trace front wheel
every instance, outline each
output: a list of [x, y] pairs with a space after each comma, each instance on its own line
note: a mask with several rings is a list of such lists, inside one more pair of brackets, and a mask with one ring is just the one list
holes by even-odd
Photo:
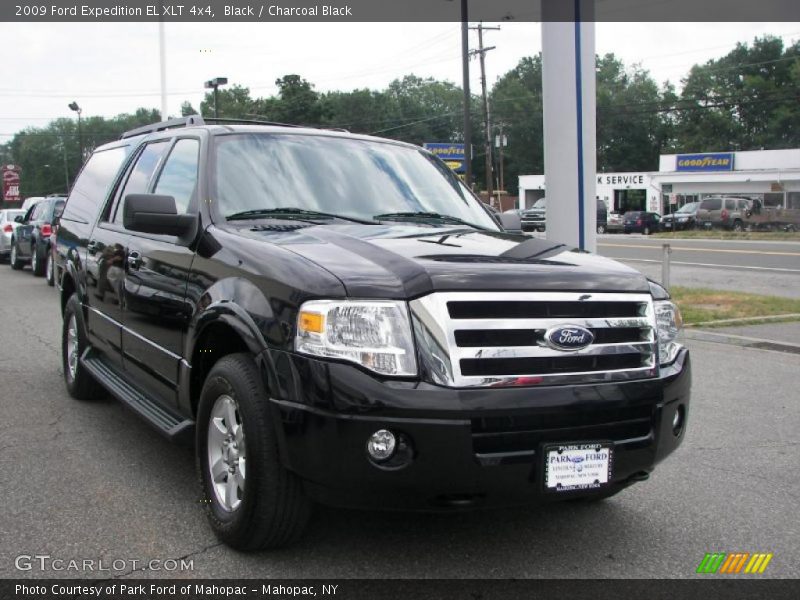
[[282, 547], [291, 544], [302, 535], [309, 517], [311, 505], [297, 476], [285, 469], [279, 458], [277, 438], [269, 411], [268, 398], [259, 372], [252, 358], [246, 354], [234, 354], [223, 357], [216, 363], [207, 377], [200, 396], [197, 418], [196, 448], [198, 473], [208, 519], [217, 537], [231, 547], [241, 550], [256, 550]]

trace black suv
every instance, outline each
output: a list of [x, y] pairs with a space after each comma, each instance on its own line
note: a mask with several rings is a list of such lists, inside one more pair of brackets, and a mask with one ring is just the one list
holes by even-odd
[[273, 125], [236, 125], [192, 117], [135, 130], [95, 151], [76, 180], [57, 232], [57, 270], [63, 314], [63, 369], [68, 392], [77, 399], [93, 398], [105, 389], [169, 438], [194, 442], [207, 515], [217, 536], [238, 549], [284, 546], [302, 533], [313, 501], [343, 506], [432, 510], [604, 498], [648, 477], [655, 465], [678, 447], [684, 435], [690, 400], [689, 352], [676, 341], [681, 317], [664, 289], [624, 265], [554, 243], [504, 232], [445, 164], [425, 150], [400, 142], [338, 132]]
[[26, 264], [30, 263], [32, 272], [36, 276], [47, 275], [49, 280], [52, 275], [51, 242], [51, 236], [55, 222], [65, 203], [65, 198], [61, 196], [50, 196], [31, 206], [21, 222], [14, 232], [11, 239], [10, 262], [11, 267], [16, 270], [22, 269]]

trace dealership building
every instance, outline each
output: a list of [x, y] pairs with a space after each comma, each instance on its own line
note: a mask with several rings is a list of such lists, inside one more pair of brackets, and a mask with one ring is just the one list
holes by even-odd
[[[644, 210], [666, 214], [689, 202], [694, 202], [706, 197], [719, 195], [758, 198], [767, 206], [800, 209], [800, 149], [789, 149], [693, 154], [669, 154], [660, 156], [658, 172], [597, 173], [596, 195], [605, 202], [610, 212], [625, 212], [633, 210]], [[539, 198], [546, 197], [545, 175], [524, 175], [519, 177], [519, 209], [530, 208]]]

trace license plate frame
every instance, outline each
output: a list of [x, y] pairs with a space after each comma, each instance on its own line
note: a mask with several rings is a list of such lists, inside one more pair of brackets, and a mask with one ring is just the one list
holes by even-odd
[[[612, 483], [614, 455], [614, 443], [607, 440], [593, 441], [550, 443], [543, 447], [543, 468], [542, 485], [545, 492], [551, 494], [602, 490]], [[565, 459], [551, 460], [551, 455], [558, 457], [565, 457]], [[604, 459], [599, 457], [605, 455]]]

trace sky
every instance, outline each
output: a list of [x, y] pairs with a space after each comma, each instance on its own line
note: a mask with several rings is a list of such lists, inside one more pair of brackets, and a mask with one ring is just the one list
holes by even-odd
[[[275, 79], [293, 72], [309, 80], [319, 92], [360, 88], [383, 89], [394, 79], [410, 73], [461, 84], [460, 23], [198, 23], [169, 23], [165, 24], [168, 104], [169, 114], [179, 116], [181, 103], [188, 99], [196, 109], [204, 96], [203, 82], [217, 76], [227, 77], [230, 82], [249, 87], [254, 97], [276, 94]], [[76, 116], [66, 105], [76, 100], [86, 116], [99, 115], [109, 117], [141, 107], [160, 108], [160, 85], [158, 25], [154, 23], [1, 23], [0, 36], [7, 51], [0, 88], [0, 144], [9, 140], [12, 134], [28, 126], [45, 126], [51, 119]], [[596, 23], [596, 53], [614, 53], [628, 65], [637, 63], [649, 71], [658, 83], [669, 80], [680, 89], [680, 80], [694, 64], [724, 55], [739, 42], [752, 42], [754, 37], [769, 34], [781, 36], [787, 45], [800, 39], [800, 23]], [[497, 46], [486, 57], [487, 80], [490, 84], [524, 58], [541, 50], [541, 25], [537, 23], [501, 23], [501, 30], [484, 32], [485, 46]], [[480, 91], [478, 61], [471, 61], [471, 86], [474, 94]], [[470, 45], [477, 48], [477, 34], [472, 31]]]

